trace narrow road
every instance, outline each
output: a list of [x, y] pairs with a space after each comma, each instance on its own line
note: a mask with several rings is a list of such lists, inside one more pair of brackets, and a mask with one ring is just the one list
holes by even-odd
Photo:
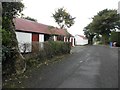
[[78, 46], [72, 49], [72, 51], [73, 53], [64, 58], [65, 59], [57, 63], [46, 66], [44, 68], [35, 71], [30, 75], [33, 76], [23, 82], [26, 88], [118, 88], [118, 48], [112, 48], [105, 46]]

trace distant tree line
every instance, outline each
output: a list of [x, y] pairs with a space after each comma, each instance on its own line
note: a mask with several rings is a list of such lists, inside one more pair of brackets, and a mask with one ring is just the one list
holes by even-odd
[[32, 21], [37, 22], [37, 19], [32, 18], [28, 16], [27, 17], [23, 17], [21, 18], [26, 19]]
[[93, 39], [96, 35], [96, 38], [102, 38], [100, 39], [103, 44], [108, 44], [110, 42], [110, 38], [112, 34], [112, 32], [117, 32], [115, 31], [120, 30], [120, 16], [118, 13], [117, 15], [117, 10], [116, 10], [105, 9], [97, 13], [97, 15], [96, 15], [92, 18], [92, 22], [85, 27], [83, 31], [84, 31], [84, 33], [88, 39], [89, 40], [89, 44], [93, 44]]

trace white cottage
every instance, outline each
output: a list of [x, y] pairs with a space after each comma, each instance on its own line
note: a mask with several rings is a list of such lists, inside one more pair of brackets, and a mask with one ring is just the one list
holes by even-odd
[[74, 36], [75, 40], [75, 45], [84, 45], [88, 44], [88, 39], [85, 37], [81, 35], [76, 35]]

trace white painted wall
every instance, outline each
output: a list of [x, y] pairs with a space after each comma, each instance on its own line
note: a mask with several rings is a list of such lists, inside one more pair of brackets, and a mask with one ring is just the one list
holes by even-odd
[[39, 34], [39, 42], [44, 42], [44, 34]]
[[[68, 42], [68, 38], [67, 37], [64, 37], [64, 42]], [[65, 39], [67, 38], [67, 40]]]
[[57, 36], [54, 35], [53, 37], [54, 41], [57, 41]]
[[72, 37], [71, 36], [69, 42], [73, 41], [72, 40]]
[[72, 46], [74, 47], [75, 45], [74, 40], [74, 36], [73, 38], [72, 36], [73, 40]]
[[43, 48], [44, 46], [44, 34], [39, 34], [39, 38], [40, 48]]
[[75, 46], [74, 41], [74, 37], [70, 37], [69, 43], [70, 41], [72, 44], [72, 46]]
[[67, 37], [64, 37], [64, 41], [65, 43], [65, 38]]
[[88, 44], [88, 40], [87, 39], [83, 39], [83, 38], [79, 36], [75, 36], [75, 45], [83, 45]]
[[17, 38], [20, 51], [21, 52], [23, 52], [23, 44], [28, 43], [26, 44], [30, 44], [29, 45], [27, 49], [26, 52], [31, 52], [32, 46], [31, 41], [32, 43], [32, 33], [18, 32], [16, 30], [15, 34], [16, 32], [16, 36]]

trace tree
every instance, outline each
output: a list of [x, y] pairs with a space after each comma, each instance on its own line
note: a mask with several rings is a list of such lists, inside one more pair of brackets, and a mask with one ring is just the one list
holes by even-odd
[[91, 26], [92, 23], [91, 23], [89, 24], [85, 27], [83, 31], [84, 31], [84, 35], [85, 35], [87, 39], [88, 37], [88, 44], [93, 44], [93, 39], [95, 35], [95, 33], [93, 31], [92, 33]]
[[91, 26], [92, 31], [95, 33], [102, 35], [102, 40], [104, 44], [107, 44], [108, 41], [110, 36], [111, 31], [116, 31], [116, 29], [120, 29], [120, 17], [117, 13], [117, 10], [110, 10], [106, 9], [101, 11], [99, 13], [93, 17], [93, 20]]
[[[3, 41], [2, 45], [10, 49], [11, 52], [12, 50], [12, 54], [11, 58], [8, 59], [13, 60], [14, 60], [14, 65], [16, 72], [17, 73], [19, 74], [24, 72], [25, 70], [25, 65], [26, 67], [25, 62], [25, 60], [21, 54], [20, 53], [18, 46], [18, 42], [16, 38], [15, 29], [14, 23], [13, 20], [17, 15], [19, 15], [22, 10], [23, 10], [24, 6], [21, 2], [2, 2], [2, 33], [3, 31], [2, 38], [3, 36], [2, 43]], [[5, 40], [7, 37], [7, 42], [5, 42]], [[8, 61], [10, 60], [6, 60], [6, 62]], [[8, 35], [9, 37], [6, 36]], [[8, 64], [10, 64], [9, 62]]]
[[74, 22], [75, 17], [73, 17], [67, 12], [66, 11], [64, 8], [60, 8], [56, 11], [54, 12], [56, 13], [51, 16], [55, 19], [55, 23], [56, 21], [57, 23], [60, 27], [62, 29], [70, 28], [74, 23], [75, 21]]

